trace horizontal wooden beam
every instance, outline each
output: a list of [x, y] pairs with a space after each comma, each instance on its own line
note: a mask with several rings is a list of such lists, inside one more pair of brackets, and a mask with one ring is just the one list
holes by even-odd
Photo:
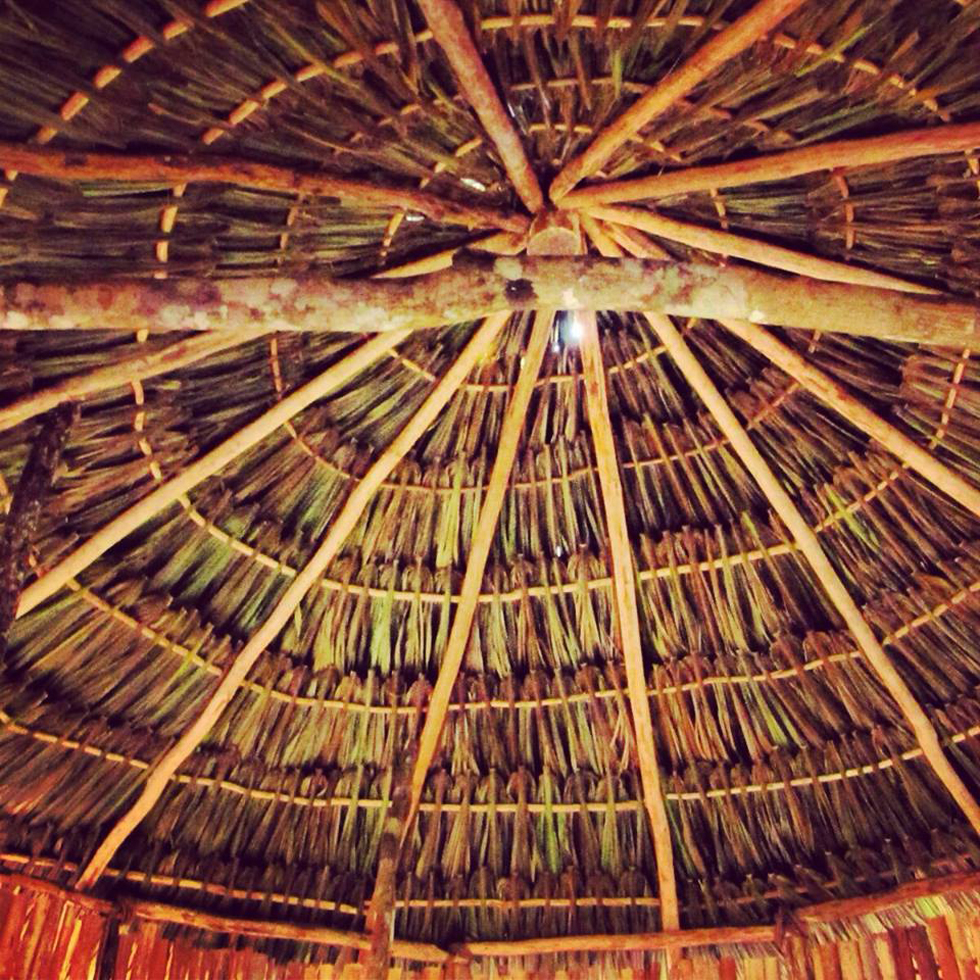
[[716, 165], [689, 167], [646, 177], [594, 185], [570, 192], [558, 202], [561, 208], [582, 208], [633, 201], [657, 199], [763, 182], [777, 181], [819, 171], [878, 166], [912, 158], [969, 150], [980, 146], [980, 122], [967, 124], [932, 126], [871, 138], [835, 140], [793, 150], [762, 155]]
[[15, 284], [0, 294], [0, 327], [11, 329], [96, 329], [107, 326], [131, 330], [153, 325], [163, 329], [203, 329], [345, 331], [367, 332], [426, 328], [475, 320], [494, 313], [543, 308], [625, 311], [651, 310], [680, 316], [747, 320], [786, 327], [958, 347], [977, 345], [980, 305], [955, 297], [906, 295], [895, 290], [776, 275], [757, 268], [652, 260], [538, 256], [495, 257], [468, 254], [448, 269], [425, 276], [396, 280], [333, 280], [320, 276], [204, 281], [174, 280], [53, 285]]
[[496, 228], [519, 232], [527, 228], [527, 217], [485, 207], [467, 205], [415, 189], [378, 185], [370, 182], [264, 164], [241, 158], [210, 156], [142, 155], [64, 150], [28, 144], [0, 142], [0, 168], [57, 180], [95, 180], [125, 183], [156, 183], [175, 186], [191, 183], [218, 183], [288, 194], [335, 198], [347, 203], [387, 210], [397, 209], [421, 214], [437, 222], [476, 228]]

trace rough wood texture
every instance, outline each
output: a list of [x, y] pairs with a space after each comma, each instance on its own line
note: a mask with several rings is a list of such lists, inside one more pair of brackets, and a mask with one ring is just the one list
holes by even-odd
[[649, 822], [656, 860], [662, 928], [667, 931], [677, 930], [680, 925], [671, 835], [662, 788], [649, 700], [647, 674], [640, 631], [633, 560], [614, 434], [609, 409], [605, 373], [595, 313], [581, 313], [579, 317], [582, 329], [581, 351], [587, 407], [610, 546], [617, 623], [621, 647], [626, 667], [630, 709], [635, 731], [636, 748], [643, 791], [643, 801]]
[[284, 627], [309, 590], [322, 574], [356, 524], [374, 494], [400, 461], [443, 409], [478, 361], [492, 346], [510, 315], [502, 314], [487, 319], [399, 434], [380, 455], [356, 486], [332, 522], [313, 556], [295, 577], [262, 624], [244, 645], [195, 719], [173, 746], [146, 771], [143, 788], [137, 800], [119, 816], [80, 875], [77, 884], [81, 890], [95, 884], [118, 849], [166, 790], [171, 777], [200, 744], [224, 711], [258, 658]]
[[935, 290], [891, 275], [812, 255], [727, 232], [690, 224], [637, 208], [619, 207], [596, 207], [588, 210], [593, 217], [623, 225], [698, 249], [748, 261], [819, 280], [879, 288], [911, 293], [932, 294]]
[[518, 195], [532, 215], [543, 207], [543, 196], [537, 178], [525, 152], [521, 139], [509, 116], [474, 43], [460, 9], [453, 0], [419, 0], [419, 4], [432, 31], [433, 37], [443, 50], [459, 82], [460, 90], [473, 109], [498, 152], [505, 169]]
[[462, 204], [415, 189], [379, 186], [371, 183], [323, 174], [310, 173], [258, 163], [247, 159], [169, 155], [140, 155], [67, 151], [46, 147], [0, 142], [0, 167], [38, 176], [62, 180], [107, 180], [123, 182], [157, 182], [177, 186], [192, 183], [224, 183], [250, 188], [332, 198], [362, 206], [395, 209], [422, 214], [435, 221], [475, 228], [498, 228], [520, 232], [528, 226], [526, 217]]
[[762, 155], [716, 165], [688, 167], [651, 176], [590, 186], [569, 192], [558, 204], [563, 208], [584, 208], [630, 201], [649, 200], [769, 181], [776, 181], [822, 170], [876, 166], [916, 157], [970, 150], [980, 145], [980, 122], [956, 125], [933, 126], [870, 138], [833, 140], [795, 150]]
[[17, 611], [17, 616], [22, 616], [58, 592], [61, 588], [134, 530], [271, 433], [303, 409], [353, 377], [403, 340], [407, 334], [397, 332], [379, 336], [367, 341], [347, 357], [333, 365], [312, 381], [286, 396], [271, 409], [191, 464], [112, 520], [76, 549], [43, 574], [23, 592]]
[[[821, 281], [803, 276], [790, 279], [750, 267], [586, 257], [496, 257], [469, 254], [458, 259], [452, 269], [403, 280], [337, 281], [321, 277], [228, 280], [199, 283], [174, 281], [53, 286], [13, 285], [0, 299], [0, 326], [16, 329], [95, 329], [107, 323], [118, 329], [139, 329], [151, 317], [165, 329], [248, 329], [364, 332], [417, 329], [464, 322], [502, 311], [550, 308], [632, 311], [649, 309], [681, 316], [742, 319], [788, 327], [941, 345], [968, 346], [980, 336], [977, 304], [953, 297], [905, 295], [895, 289]], [[814, 275], [827, 274], [821, 267], [810, 269]], [[854, 269], [853, 278], [865, 275]]]
[[654, 315], [649, 319], [662, 342], [692, 387], [708, 408], [744, 465], [790, 532], [812, 568], [815, 575], [882, 682], [900, 708], [927, 760], [976, 833], [980, 834], [980, 806], [945, 754], [935, 728], [903, 678], [894, 666], [824, 551], [816, 535], [803, 518], [800, 512], [680, 333], [666, 317]]
[[704, 44], [691, 58], [664, 78], [621, 115], [598, 134], [585, 152], [568, 163], [553, 181], [549, 192], [552, 200], [558, 201], [582, 179], [594, 173], [628, 140], [654, 119], [690, 93], [716, 69], [763, 37], [802, 4], [805, 0], [761, 0], [743, 16]]
[[722, 320], [722, 324], [734, 334], [765, 355], [775, 364], [854, 425], [861, 429], [935, 486], [975, 515], [980, 518], [980, 491], [966, 480], [890, 423], [880, 417], [839, 383], [759, 325], [744, 321]]
[[0, 432], [51, 409], [64, 402], [111, 390], [134, 381], [158, 376], [192, 364], [222, 350], [248, 342], [263, 335], [257, 332], [245, 334], [224, 332], [204, 334], [180, 340], [162, 347], [136, 353], [104, 367], [71, 376], [23, 396], [0, 408]]
[[77, 406], [67, 405], [56, 409], [40, 421], [39, 429], [34, 437], [28, 457], [20, 476], [0, 538], [0, 662], [6, 656], [8, 631], [15, 619], [28, 566], [27, 560], [36, 535], [41, 512], [55, 480], [68, 434], [77, 414]]

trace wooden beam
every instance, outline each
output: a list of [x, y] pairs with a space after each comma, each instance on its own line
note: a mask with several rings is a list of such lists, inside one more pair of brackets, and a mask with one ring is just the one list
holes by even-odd
[[582, 330], [581, 350], [588, 417], [592, 434], [612, 559], [613, 587], [620, 644], [625, 662], [630, 709], [633, 720], [644, 807], [649, 821], [657, 867], [662, 930], [679, 930], [680, 923], [671, 835], [661, 783], [647, 687], [647, 673], [639, 625], [633, 556], [626, 516], [616, 443], [609, 409], [605, 375], [595, 313], [577, 313]]
[[477, 363], [492, 347], [509, 314], [499, 314], [485, 320], [466, 346], [406, 425], [357, 483], [330, 525], [316, 551], [292, 581], [266, 619], [239, 652], [194, 720], [175, 743], [145, 772], [143, 788], [138, 798], [116, 821], [79, 877], [78, 888], [85, 889], [95, 884], [118, 849], [163, 794], [176, 770], [197, 748], [220, 717], [256, 661], [288, 622], [308, 591], [318, 580], [354, 527], [376, 492], [410, 449], [437, 417]]
[[651, 176], [596, 185], [572, 191], [560, 200], [561, 208], [585, 208], [631, 201], [656, 199], [770, 181], [777, 181], [815, 172], [878, 166], [912, 158], [967, 151], [980, 146], [980, 123], [932, 126], [876, 137], [827, 141], [811, 146], [714, 165], [689, 167]]
[[0, 537], [0, 663], [6, 656], [8, 632], [14, 621], [28, 567], [28, 558], [33, 546], [41, 513], [57, 476], [64, 447], [71, 427], [78, 413], [75, 406], [67, 405], [55, 409], [41, 421], [39, 430], [34, 435]]
[[638, 208], [601, 206], [589, 209], [588, 213], [602, 220], [628, 226], [687, 246], [820, 280], [922, 294], [938, 294], [937, 290], [907, 281], [899, 277], [812, 255], [732, 233], [694, 225]]
[[848, 421], [863, 431], [937, 488], [976, 516], [980, 518], [980, 490], [869, 408], [842, 385], [762, 327], [747, 321], [721, 320], [722, 325], [749, 345], [763, 354], [805, 388], [843, 416]]
[[79, 547], [41, 575], [23, 592], [17, 612], [18, 617], [24, 615], [48, 599], [129, 534], [263, 439], [302, 410], [352, 378], [394, 347], [408, 335], [404, 332], [380, 335], [366, 342], [311, 381], [285, 397], [269, 410], [198, 459], [105, 525]]
[[980, 834], [980, 806], [943, 751], [937, 732], [905, 681], [894, 666], [824, 551], [818, 539], [751, 439], [743, 426], [669, 318], [654, 313], [647, 318], [690, 385], [707, 407], [747, 471], [757, 482], [770, 504], [788, 529], [813, 570], [815, 576], [857, 642], [869, 663], [902, 712], [926, 759], [976, 833]]
[[89, 180], [150, 183], [174, 186], [190, 183], [219, 183], [289, 194], [334, 198], [363, 207], [403, 210], [424, 215], [434, 221], [474, 228], [497, 228], [520, 232], [527, 228], [527, 217], [483, 207], [466, 205], [415, 189], [391, 187], [318, 173], [310, 173], [255, 162], [247, 159], [212, 156], [141, 155], [63, 150], [35, 145], [0, 142], [0, 167], [35, 176], [68, 181]]
[[453, 0], [419, 0], [419, 4], [437, 42], [444, 52], [457, 78], [460, 90], [478, 117], [487, 135], [498, 151], [505, 170], [514, 188], [528, 210], [533, 214], [541, 210], [544, 203], [542, 192], [519, 135], [494, 85], [471, 36], [460, 9]]
[[593, 174], [621, 147], [654, 119], [676, 105], [678, 101], [688, 95], [715, 70], [762, 38], [802, 4], [805, 0], [760, 0], [747, 13], [706, 42], [697, 52], [664, 78], [596, 136], [586, 151], [569, 162], [553, 181], [549, 194], [555, 202], [566, 195], [580, 180]]
[[176, 280], [88, 284], [75, 286], [16, 284], [0, 295], [0, 327], [19, 329], [98, 328], [108, 323], [120, 329], [138, 329], [153, 323], [166, 329], [313, 330], [370, 331], [416, 329], [469, 321], [497, 312], [543, 308], [631, 311], [651, 309], [681, 316], [741, 319], [787, 327], [959, 347], [975, 346], [980, 330], [977, 302], [954, 297], [905, 295], [895, 290], [777, 275], [749, 266], [555, 256], [497, 257], [468, 254], [457, 259], [452, 269], [403, 280], [332, 280], [320, 277], [199, 281]]
[[373, 274], [371, 279], [384, 279], [405, 278], [440, 271], [452, 267], [455, 256], [463, 250], [485, 251], [497, 255], [516, 255], [525, 249], [527, 233], [499, 232], [461, 246], [454, 246]]
[[244, 334], [225, 332], [209, 332], [174, 342], [166, 346], [137, 352], [110, 364], [68, 377], [24, 395], [0, 408], [0, 432], [8, 429], [28, 419], [52, 409], [63, 402], [80, 399], [125, 385], [135, 380], [142, 380], [168, 373], [197, 362], [223, 350], [246, 343], [263, 335], [260, 331]]

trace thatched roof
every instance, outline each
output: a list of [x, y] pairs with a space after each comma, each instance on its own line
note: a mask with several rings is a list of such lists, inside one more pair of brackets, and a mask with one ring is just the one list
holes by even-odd
[[722, 928], [665, 945], [773, 951], [794, 915], [797, 937], [855, 937], [890, 921], [871, 904], [810, 907], [936, 881], [885, 902], [889, 909], [955, 881], [960, 912], [980, 894], [980, 560], [980, 106], [980, 4], [966, 0], [603, 0], [559, 3], [432, 0], [68, 0], [58, 3], [0, 3], [0, 487], [8, 514], [0, 560], [0, 866], [75, 892], [37, 892], [111, 921], [125, 902], [191, 949], [236, 918], [337, 931], [249, 940], [261, 962], [407, 962], [457, 949], [490, 974], [518, 951], [485, 944], [574, 935], [576, 946], [529, 961], [545, 975], [606, 949], [600, 968], [648, 965], [666, 943], [588, 938]]

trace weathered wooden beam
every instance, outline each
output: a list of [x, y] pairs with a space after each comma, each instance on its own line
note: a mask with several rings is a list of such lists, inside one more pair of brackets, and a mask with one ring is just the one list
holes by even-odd
[[223, 350], [246, 343], [262, 335], [260, 331], [244, 334], [223, 331], [206, 333], [177, 341], [166, 346], [142, 350], [107, 365], [65, 378], [22, 396], [0, 408], [0, 432], [52, 409], [63, 402], [80, 399], [116, 388], [136, 380], [143, 380], [173, 371], [197, 362]]
[[706, 42], [697, 52], [664, 78], [596, 136], [586, 151], [569, 162], [555, 178], [549, 192], [552, 200], [557, 201], [567, 194], [580, 180], [596, 172], [615, 152], [649, 123], [691, 92], [715, 70], [762, 38], [802, 4], [805, 0], [760, 0], [747, 13]]
[[691, 224], [638, 208], [600, 206], [587, 211], [595, 218], [623, 225], [698, 249], [821, 280], [911, 293], [938, 294], [937, 290], [911, 282], [896, 276], [817, 256], [728, 232]]
[[301, 411], [362, 371], [408, 336], [404, 331], [377, 336], [366, 342], [311, 381], [291, 393], [266, 412], [198, 459], [105, 525], [90, 538], [43, 574], [24, 591], [17, 609], [17, 615], [22, 616], [48, 599], [125, 537], [253, 446]]
[[511, 183], [527, 209], [533, 214], [542, 209], [544, 201], [539, 183], [522, 144], [520, 136], [501, 100], [471, 36], [462, 14], [454, 0], [419, 0], [419, 4], [435, 39], [444, 52], [457, 78], [461, 92], [478, 117], [487, 135], [497, 150]]
[[662, 930], [678, 930], [680, 923], [671, 834], [662, 788], [648, 693], [647, 674], [639, 625], [633, 555], [626, 515], [616, 444], [609, 408], [605, 374], [595, 312], [577, 313], [581, 329], [581, 352], [588, 417], [593, 442], [611, 553], [616, 620], [626, 669], [630, 711], [633, 720], [638, 763], [643, 791], [643, 803], [649, 822], [656, 862]]
[[810, 392], [876, 441], [938, 489], [980, 518], [980, 490], [902, 432], [870, 409], [845, 387], [762, 327], [747, 321], [721, 320], [722, 325], [749, 345], [763, 354]]
[[492, 347], [510, 314], [498, 314], [485, 320], [455, 361], [435, 385], [423, 403], [388, 447], [384, 449], [362, 478], [357, 482], [341, 509], [333, 519], [313, 556], [297, 574], [262, 624], [243, 646], [194, 720], [171, 747], [144, 774], [143, 788], [138, 797], [117, 819], [79, 876], [78, 887], [85, 890], [95, 884], [118, 849], [149, 812], [166, 789], [172, 776], [200, 744], [220, 717], [258, 658], [277, 637], [305, 596], [318, 580], [354, 527], [376, 492], [418, 439], [435, 420], [476, 364]]
[[0, 662], [6, 656], [8, 631], [15, 620], [28, 567], [28, 557], [36, 536], [39, 519], [56, 477], [69, 431], [77, 414], [77, 406], [66, 405], [54, 410], [41, 421], [18, 481], [0, 538]]
[[388, 268], [373, 274], [372, 279], [388, 279], [405, 278], [440, 271], [452, 267], [455, 256], [465, 249], [476, 251], [484, 251], [497, 255], [515, 255], [524, 250], [527, 237], [527, 233], [499, 232], [461, 246], [454, 246], [426, 256]]
[[341, 281], [317, 277], [194, 282], [175, 280], [71, 285], [14, 285], [0, 295], [0, 329], [114, 328], [132, 330], [154, 325], [163, 329], [311, 330], [366, 332], [425, 328], [474, 320], [496, 312], [545, 308], [635, 311], [648, 309], [680, 316], [743, 319], [786, 327], [959, 347], [975, 346], [980, 332], [976, 302], [940, 295], [906, 295], [894, 289], [822, 281], [804, 276], [790, 278], [747, 266], [586, 257], [466, 255], [458, 258], [451, 269], [409, 279]]
[[192, 183], [221, 183], [282, 193], [333, 198], [361, 206], [400, 210], [422, 214], [435, 221], [475, 228], [497, 228], [520, 232], [527, 228], [527, 217], [483, 207], [467, 205], [415, 189], [383, 186], [368, 182], [268, 165], [246, 159], [211, 156], [141, 155], [63, 150], [34, 145], [0, 142], [0, 167], [31, 175], [61, 180], [100, 180], [118, 182], [148, 182], [174, 186]]
[[651, 325], [688, 382], [708, 409], [747, 471], [755, 480], [772, 507], [789, 530], [817, 579], [883, 684], [901, 711], [926, 759], [976, 833], [980, 834], [980, 806], [945, 754], [935, 728], [903, 678], [894, 666], [824, 551], [816, 535], [749, 436], [747, 431], [669, 318], [654, 314], [650, 319]]
[[980, 146], [980, 123], [932, 126], [871, 138], [833, 140], [806, 147], [714, 165], [689, 167], [641, 178], [611, 182], [582, 188], [570, 192], [558, 202], [561, 208], [588, 208], [602, 205], [670, 197], [762, 182], [777, 181], [823, 170], [831, 171], [884, 165], [911, 158], [966, 151]]

